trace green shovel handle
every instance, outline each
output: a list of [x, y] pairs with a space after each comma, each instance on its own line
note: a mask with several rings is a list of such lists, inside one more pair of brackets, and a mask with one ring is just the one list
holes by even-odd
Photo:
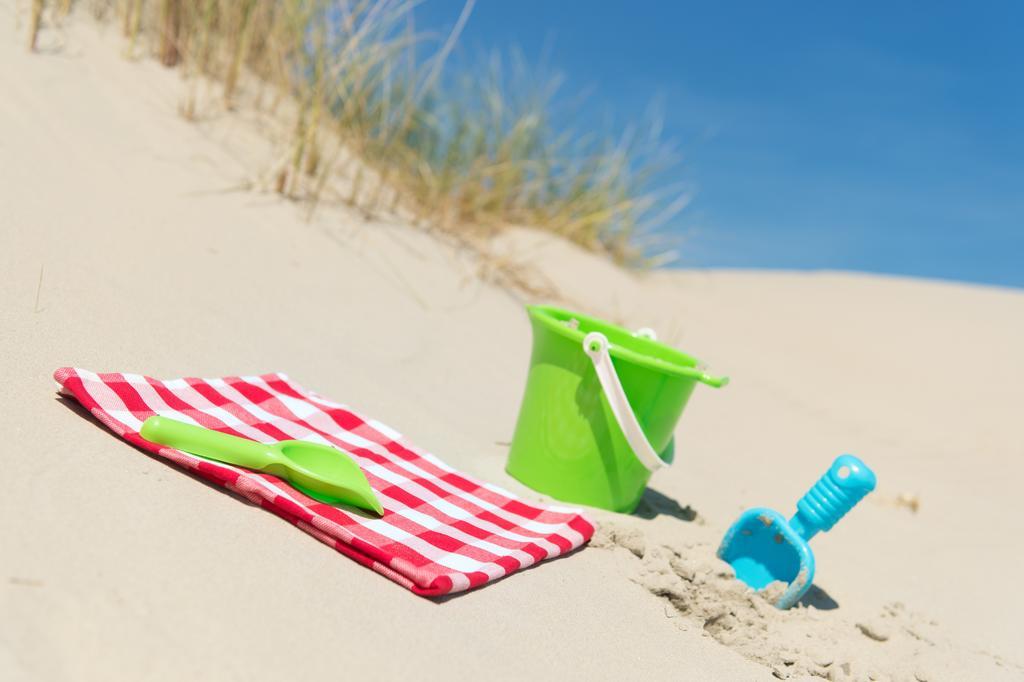
[[247, 468], [259, 470], [276, 461], [271, 448], [255, 441], [226, 434], [165, 417], [151, 416], [145, 420], [139, 433], [145, 440], [174, 448], [195, 455]]

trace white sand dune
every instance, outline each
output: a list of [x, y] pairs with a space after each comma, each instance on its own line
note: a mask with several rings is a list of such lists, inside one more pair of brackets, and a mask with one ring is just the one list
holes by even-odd
[[[44, 53], [28, 55], [9, 0], [0, 7], [0, 342], [3, 491], [0, 497], [0, 680], [217, 679], [625, 679], [758, 680], [776, 676], [906, 680], [1023, 679], [1024, 659], [1019, 648], [1024, 560], [1019, 492], [1024, 476], [1024, 292], [982, 287], [840, 273], [670, 272], [633, 276], [554, 238], [524, 230], [506, 234], [496, 247], [527, 262], [574, 306], [636, 326], [649, 326], [734, 379], [721, 392], [699, 387], [679, 427], [676, 466], [657, 475], [638, 516], [594, 513], [602, 527], [592, 547], [443, 603], [418, 598], [284, 523], [128, 446], [56, 398], [51, 372], [61, 364], [166, 377], [284, 370], [302, 384], [384, 420], [459, 469], [536, 498], [502, 471], [529, 357], [529, 329], [518, 296], [480, 280], [477, 260], [420, 231], [395, 224], [367, 223], [341, 209], [325, 208], [307, 223], [295, 205], [264, 194], [225, 190], [244, 180], [236, 122], [227, 114], [195, 125], [175, 115], [182, 88], [175, 72], [121, 58], [117, 39], [85, 19], [43, 37]], [[814, 606], [779, 613], [716, 573], [715, 543], [742, 508], [761, 504], [787, 512], [836, 454], [855, 451], [878, 471], [880, 488], [833, 531], [813, 540], [819, 566]], [[902, 494], [920, 501], [916, 512], [898, 502]]]

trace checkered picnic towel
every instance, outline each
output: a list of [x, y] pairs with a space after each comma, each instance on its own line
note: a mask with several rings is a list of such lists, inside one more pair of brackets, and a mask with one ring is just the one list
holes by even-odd
[[[162, 381], [135, 374], [93, 373], [82, 369], [60, 368], [53, 374], [63, 393], [72, 396], [109, 429], [127, 441], [229, 489], [290, 522], [340, 552], [420, 595], [436, 596], [468, 590], [575, 549], [590, 539], [595, 527], [575, 510], [528, 503], [493, 485], [476, 481], [450, 468], [433, 455], [415, 448], [389, 427], [303, 389], [282, 374], [210, 379], [187, 378]], [[353, 454], [386, 510], [382, 518], [371, 518], [313, 500], [277, 477], [212, 461], [143, 440], [138, 432], [143, 421], [154, 413], [264, 442], [298, 439], [333, 445]]]

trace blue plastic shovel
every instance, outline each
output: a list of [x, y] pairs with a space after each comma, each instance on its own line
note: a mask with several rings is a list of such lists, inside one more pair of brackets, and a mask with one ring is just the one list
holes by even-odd
[[782, 610], [791, 607], [806, 593], [814, 580], [815, 558], [807, 542], [820, 531], [828, 531], [869, 492], [876, 487], [876, 475], [857, 457], [845, 454], [838, 457], [829, 469], [797, 503], [797, 513], [788, 521], [777, 511], [766, 508], [753, 508], [743, 513], [727, 532], [718, 551], [718, 557], [732, 565], [737, 578], [756, 590], [761, 590], [777, 580], [789, 585], [774, 605]]

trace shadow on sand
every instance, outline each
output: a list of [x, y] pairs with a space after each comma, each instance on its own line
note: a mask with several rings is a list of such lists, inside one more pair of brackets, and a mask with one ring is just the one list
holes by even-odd
[[639, 505], [633, 514], [644, 519], [652, 519], [661, 515], [671, 516], [686, 522], [694, 522], [699, 516], [696, 510], [689, 506], [681, 506], [676, 500], [648, 487], [645, 491]]

